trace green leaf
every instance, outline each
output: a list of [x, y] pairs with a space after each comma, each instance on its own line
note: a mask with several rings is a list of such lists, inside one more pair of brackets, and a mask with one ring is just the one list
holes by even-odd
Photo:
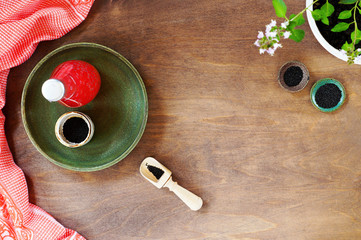
[[287, 31], [291, 31], [296, 27], [296, 23], [294, 21], [290, 21], [292, 22], [289, 22], [289, 24], [286, 29]]
[[325, 17], [321, 19], [321, 23], [322, 21], [325, 25], [329, 25], [329, 19], [326, 17]]
[[286, 17], [287, 7], [283, 0], [272, 0], [272, 3], [275, 10], [277, 16], [281, 18], [285, 18]]
[[327, 1], [321, 8], [321, 11], [324, 12], [324, 16], [327, 17], [331, 16], [335, 9], [334, 10], [334, 6]]
[[339, 23], [332, 28], [331, 31], [334, 32], [341, 32], [347, 30], [349, 27], [350, 23], [340, 22], [342, 23]]
[[280, 41], [280, 37], [278, 33], [276, 36], [276, 37], [278, 41]]
[[323, 12], [319, 9], [314, 10], [312, 11], [312, 15], [315, 20], [316, 21], [317, 21], [321, 20], [323, 16]]
[[343, 11], [339, 14], [338, 19], [347, 19], [351, 17], [352, 15], [352, 11], [350, 10], [346, 10], [344, 11]]
[[339, 3], [342, 4], [353, 4], [357, 2], [359, 0], [340, 0]]
[[292, 19], [294, 20], [291, 21], [294, 22], [295, 22], [296, 26], [300, 26], [304, 24], [305, 22], [305, 20], [302, 14], [301, 14], [294, 19], [292, 18], [294, 18], [296, 16], [295, 14], [291, 14], [289, 18], [290, 19]]
[[[356, 41], [355, 42], [355, 44], [358, 44], [360, 42], [361, 38], [361, 31], [358, 29], [354, 29], [356, 30], [352, 32], [351, 35], [352, 42]], [[356, 39], [355, 41], [355, 37], [356, 35]]]
[[346, 41], [341, 48], [346, 51], [352, 50], [353, 49], [353, 45], [351, 42], [350, 44]]
[[291, 39], [297, 42], [301, 42], [305, 35], [305, 34], [304, 30], [300, 29], [294, 29], [290, 32], [293, 34], [290, 35], [290, 39]]

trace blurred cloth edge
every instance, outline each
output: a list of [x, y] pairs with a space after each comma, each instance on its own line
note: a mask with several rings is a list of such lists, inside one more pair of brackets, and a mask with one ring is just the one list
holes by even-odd
[[20, 168], [15, 164], [6, 139], [4, 127], [5, 119], [2, 110], [5, 104], [6, 90], [6, 83], [10, 68], [17, 66], [30, 58], [40, 41], [56, 39], [64, 35], [77, 26], [85, 19], [94, 1], [93, 0], [0, 0], [0, 240], [84, 240], [86, 239], [74, 231], [66, 228], [59, 223], [51, 216], [43, 210], [29, 202], [28, 190], [24, 174]]

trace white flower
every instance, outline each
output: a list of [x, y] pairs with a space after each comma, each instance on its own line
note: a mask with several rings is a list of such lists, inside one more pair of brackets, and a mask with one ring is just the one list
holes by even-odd
[[348, 57], [347, 54], [347, 52], [345, 50], [341, 49], [340, 52], [344, 57]]
[[271, 23], [269, 25], [272, 27], [276, 26], [276, 21], [275, 20], [271, 20]]
[[267, 36], [267, 32], [268, 33], [271, 31], [272, 27], [273, 26], [267, 25], [266, 28], [265, 32]]
[[285, 31], [283, 35], [284, 38], [287, 39], [290, 37], [291, 33], [292, 32], [286, 31]]
[[277, 34], [277, 32], [266, 32], [266, 36], [267, 38], [271, 37], [272, 38], [276, 38]]
[[273, 27], [277, 26], [276, 25], [276, 21], [275, 20], [271, 20], [271, 23], [267, 25], [266, 26], [266, 33], [271, 31]]
[[275, 49], [273, 48], [269, 48], [267, 51], [268, 54], [272, 56], [274, 55], [275, 51]]
[[356, 50], [359, 52], [361, 52], [361, 49], [359, 48]]
[[279, 48], [282, 48], [282, 44], [276, 43], [273, 45], [274, 49], [275, 50]]
[[266, 52], [266, 49], [259, 49], [260, 54], [262, 54]]
[[358, 62], [358, 64], [361, 60], [361, 55], [360, 55], [355, 58], [355, 62]]
[[289, 24], [289, 21], [284, 21], [286, 22], [281, 23], [281, 27], [285, 29], [286, 29]]
[[258, 41], [257, 39], [254, 43], [255, 46], [260, 47], [259, 39]]
[[264, 37], [264, 33], [261, 31], [259, 31], [258, 34], [257, 38], [260, 39]]

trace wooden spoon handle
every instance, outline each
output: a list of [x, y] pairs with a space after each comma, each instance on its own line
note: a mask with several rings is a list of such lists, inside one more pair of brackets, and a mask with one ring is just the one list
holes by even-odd
[[171, 177], [165, 185], [165, 187], [168, 187], [170, 191], [174, 192], [191, 210], [196, 211], [198, 210], [202, 207], [203, 203], [202, 199], [196, 195], [182, 187], [172, 180], [172, 178]]

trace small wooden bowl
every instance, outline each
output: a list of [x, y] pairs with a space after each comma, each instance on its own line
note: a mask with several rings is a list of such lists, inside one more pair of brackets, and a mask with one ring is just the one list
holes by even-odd
[[[300, 91], [305, 88], [309, 80], [309, 72], [305, 65], [303, 63], [296, 61], [289, 61], [282, 65], [282, 66], [279, 71], [278, 76], [278, 81], [281, 87], [290, 92], [296, 92]], [[293, 67], [293, 66], [300, 67], [303, 73], [303, 77], [299, 84], [295, 86], [289, 86], [285, 83], [284, 76], [284, 75], [288, 68]]]
[[[57, 121], [55, 127], [55, 134], [60, 143], [61, 143], [65, 146], [71, 148], [75, 148], [83, 146], [89, 142], [92, 138], [94, 133], [94, 124], [90, 118], [90, 117], [83, 113], [75, 111], [71, 111], [73, 112], [68, 112], [63, 114]], [[66, 121], [73, 117], [82, 118], [87, 125], [89, 130], [87, 135], [85, 139], [79, 143], [75, 143], [70, 141], [64, 136], [63, 129], [64, 125]]]

